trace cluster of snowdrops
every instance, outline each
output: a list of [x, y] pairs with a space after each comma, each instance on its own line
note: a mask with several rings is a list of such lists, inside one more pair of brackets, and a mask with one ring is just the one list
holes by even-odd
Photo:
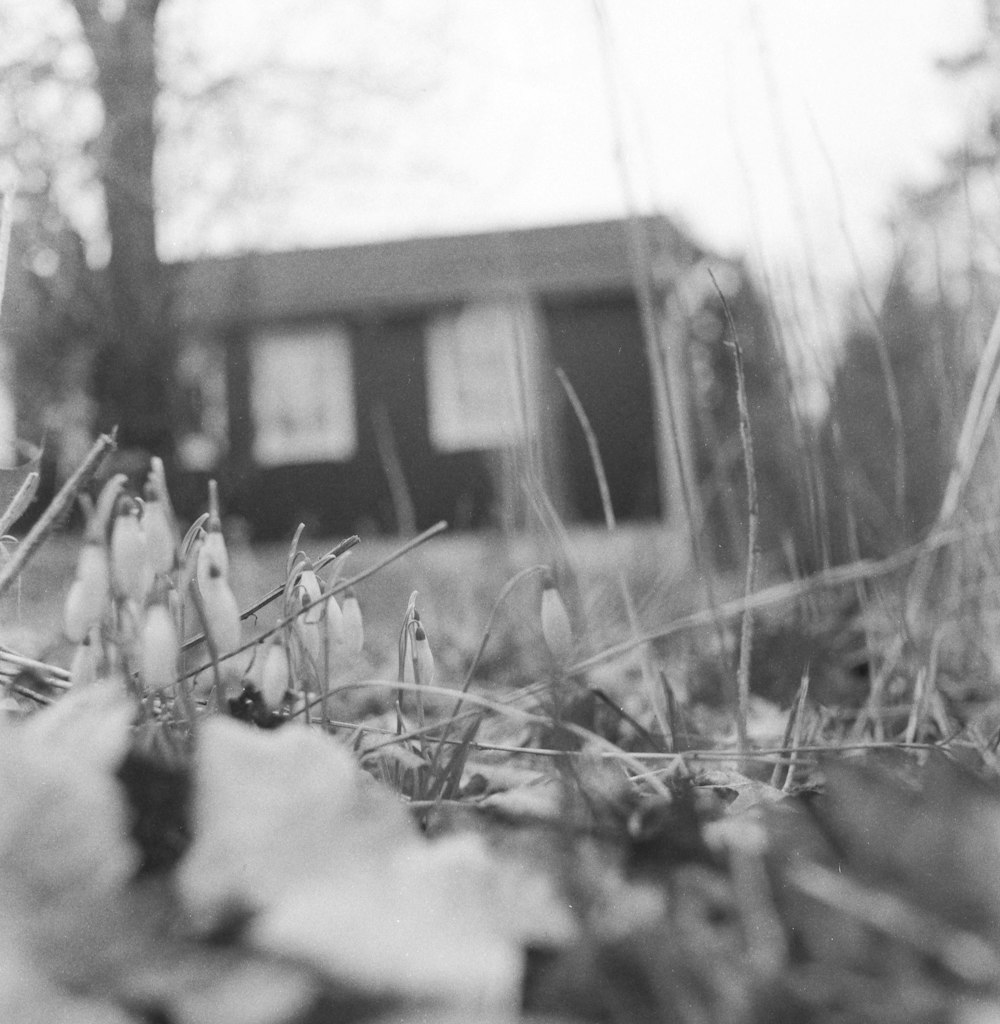
[[[139, 699], [168, 704], [193, 718], [199, 709], [226, 710], [242, 695], [254, 701], [267, 716], [303, 715], [308, 722], [311, 708], [325, 704], [331, 678], [364, 649], [364, 629], [360, 605], [354, 591], [334, 574], [325, 581], [319, 571], [336, 556], [334, 552], [315, 563], [292, 543], [277, 625], [254, 639], [244, 640], [243, 623], [257, 608], [242, 612], [230, 584], [230, 559], [223, 533], [216, 482], [209, 481], [208, 509], [181, 538], [171, 505], [162, 460], [153, 457], [141, 498], [128, 492], [125, 475], [111, 476], [87, 511], [87, 523], [75, 575], [65, 598], [64, 633], [77, 646], [68, 672], [74, 689], [102, 679], [118, 679]], [[399, 670], [400, 682], [430, 685], [434, 682], [434, 659], [426, 630], [411, 598], [400, 635]], [[542, 589], [541, 622], [543, 634], [556, 659], [566, 659], [573, 645], [573, 634], [566, 608], [551, 578], [546, 578]]]

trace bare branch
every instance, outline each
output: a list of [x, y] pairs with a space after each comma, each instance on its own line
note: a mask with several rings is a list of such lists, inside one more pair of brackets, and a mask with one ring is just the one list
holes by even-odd
[[111, 39], [110, 27], [100, 10], [99, 0], [71, 0], [73, 7], [77, 14], [87, 41], [94, 55], [95, 61], [100, 65], [108, 49]]

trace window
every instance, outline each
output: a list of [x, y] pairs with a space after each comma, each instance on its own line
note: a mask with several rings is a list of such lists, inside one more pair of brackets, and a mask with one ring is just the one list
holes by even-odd
[[444, 451], [480, 450], [506, 447], [525, 438], [525, 414], [531, 422], [532, 411], [524, 407], [519, 379], [533, 380], [532, 366], [524, 363], [534, 358], [534, 313], [527, 301], [473, 302], [460, 309], [435, 316], [426, 327], [430, 432], [435, 446]]
[[256, 335], [251, 343], [251, 402], [254, 425], [254, 458], [260, 465], [269, 466], [322, 461], [345, 461], [353, 456], [357, 447], [357, 436], [350, 338], [345, 330], [336, 324], [316, 328], [267, 330]]

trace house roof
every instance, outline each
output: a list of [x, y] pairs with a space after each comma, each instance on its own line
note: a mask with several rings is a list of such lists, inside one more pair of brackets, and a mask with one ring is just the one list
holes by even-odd
[[[314, 250], [251, 254], [201, 260], [181, 266], [179, 317], [189, 327], [213, 328], [227, 324], [282, 320], [377, 310], [389, 310], [516, 293], [561, 295], [592, 291], [629, 291], [634, 282], [630, 252], [633, 240], [628, 222], [616, 220], [517, 230], [382, 242]], [[653, 280], [665, 281], [703, 255], [701, 249], [663, 217], [645, 217], [636, 222], [639, 243], [648, 248]]]

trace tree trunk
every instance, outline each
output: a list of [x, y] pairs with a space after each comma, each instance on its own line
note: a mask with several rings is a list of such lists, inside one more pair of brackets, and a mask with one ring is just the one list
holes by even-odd
[[98, 407], [98, 429], [106, 430], [117, 424], [121, 446], [142, 448], [169, 457], [172, 451], [171, 412], [177, 334], [171, 316], [171, 291], [167, 271], [156, 254], [153, 165], [156, 140], [155, 107], [159, 86], [156, 68], [155, 23], [158, 0], [126, 0], [117, 20], [104, 16], [98, 0], [73, 0], [97, 66], [97, 89], [104, 105], [105, 121], [98, 142], [98, 173], [104, 191], [111, 252], [105, 274], [105, 326], [92, 377], [92, 393]]

